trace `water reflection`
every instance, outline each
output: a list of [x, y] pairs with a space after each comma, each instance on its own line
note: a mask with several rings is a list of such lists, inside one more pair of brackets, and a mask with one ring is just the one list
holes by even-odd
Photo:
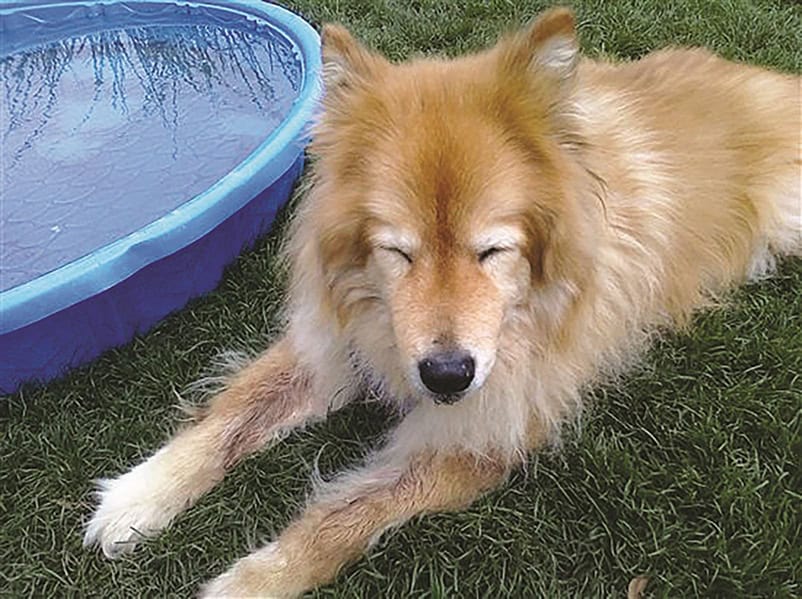
[[252, 152], [286, 116], [301, 87], [302, 68], [294, 47], [282, 36], [269, 28], [253, 32], [204, 24], [193, 25], [138, 27], [78, 36], [0, 58], [2, 138], [2, 235], [0, 239], [0, 291], [19, 285], [131, 232], [165, 214], [214, 183]]

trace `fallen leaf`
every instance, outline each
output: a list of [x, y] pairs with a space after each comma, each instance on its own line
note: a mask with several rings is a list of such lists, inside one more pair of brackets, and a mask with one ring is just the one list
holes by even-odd
[[628, 587], [627, 599], [641, 599], [650, 579], [645, 576], [639, 576], [632, 579], [629, 584]]

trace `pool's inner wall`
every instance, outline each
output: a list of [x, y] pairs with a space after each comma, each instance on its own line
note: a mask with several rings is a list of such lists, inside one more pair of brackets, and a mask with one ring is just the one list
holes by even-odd
[[220, 281], [225, 268], [247, 247], [269, 230], [277, 212], [289, 196], [303, 166], [303, 154], [300, 154], [290, 168], [274, 183], [209, 233], [180, 250], [149, 265], [107, 290], [39, 321], [0, 336], [0, 393], [13, 393], [26, 381], [47, 381], [63, 374], [69, 369], [89, 362], [106, 350], [130, 342], [132, 330], [141, 335], [170, 313], [186, 305], [189, 300], [214, 289]]

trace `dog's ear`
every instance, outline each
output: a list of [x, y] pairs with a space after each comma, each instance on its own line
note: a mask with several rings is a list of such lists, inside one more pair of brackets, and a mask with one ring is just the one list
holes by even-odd
[[552, 77], [559, 81], [569, 80], [575, 72], [579, 57], [579, 48], [576, 35], [574, 14], [569, 8], [555, 8], [542, 13], [529, 25], [521, 31], [501, 42], [502, 60], [513, 69], [524, 70]]
[[327, 24], [323, 27], [321, 36], [322, 44], [322, 75], [324, 87], [327, 94], [333, 92], [342, 87], [348, 87], [356, 81], [368, 79], [386, 63], [386, 59], [369, 51], [356, 40], [345, 27], [335, 24]]

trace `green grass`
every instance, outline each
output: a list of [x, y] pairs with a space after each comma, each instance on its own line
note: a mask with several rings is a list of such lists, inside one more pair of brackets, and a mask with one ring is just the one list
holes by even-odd
[[[785, 263], [773, 280], [741, 289], [727, 306], [699, 316], [691, 332], [662, 338], [638, 370], [620, 384], [601, 389], [560, 452], [538, 455], [505, 486], [464, 512], [422, 518], [386, 537], [371, 554], [314, 597], [623, 597], [631, 576], [650, 575], [650, 596], [797, 597], [802, 596], [802, 377], [802, 262]], [[189, 596], [203, 582], [281, 528], [304, 501], [313, 462], [327, 475], [357, 460], [382, 434], [384, 423], [379, 407], [358, 405], [246, 462], [166, 533], [118, 563], [81, 549], [81, 527], [90, 511], [91, 479], [118, 473], [159, 446], [175, 425], [175, 394], [200, 375], [218, 352], [235, 347], [261, 347], [276, 331], [276, 316], [284, 281], [274, 260], [282, 226], [231, 267], [219, 289], [166, 320], [149, 334], [44, 388], [29, 388], [0, 402], [0, 594], [15, 596]], [[802, 6], [789, 0], [577, 0], [584, 46], [588, 53], [632, 57], [670, 43], [706, 45], [729, 57], [798, 72], [802, 69]], [[395, 59], [422, 52], [456, 53], [484, 45], [506, 28], [523, 22], [547, 3], [531, 1], [299, 0], [289, 4], [314, 23], [336, 19]]]

